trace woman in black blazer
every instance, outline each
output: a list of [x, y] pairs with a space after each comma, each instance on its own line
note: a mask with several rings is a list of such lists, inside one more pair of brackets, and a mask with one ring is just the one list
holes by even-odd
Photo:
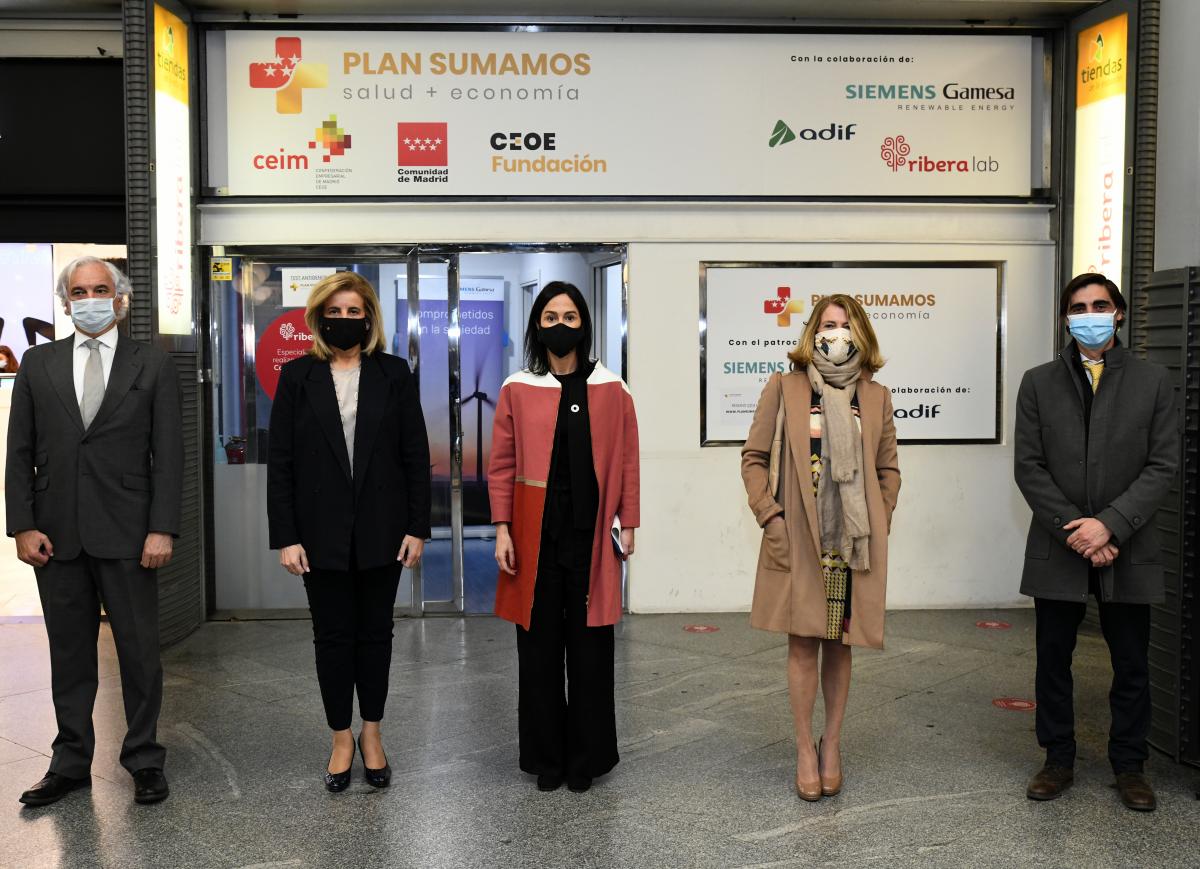
[[305, 320], [315, 342], [308, 355], [283, 366], [271, 414], [268, 468], [268, 508], [270, 547], [281, 551], [280, 562], [292, 575], [303, 576], [312, 616], [318, 680], [334, 743], [324, 780], [328, 791], [339, 792], [348, 787], [356, 743], [351, 728], [355, 691], [363, 724], [358, 743], [368, 784], [385, 788], [391, 780], [380, 732], [390, 669], [393, 609], [402, 567], [416, 565], [430, 531], [430, 469], [428, 439], [415, 383], [405, 360], [386, 354], [379, 302], [371, 284], [355, 272], [341, 271], [318, 282], [308, 298]]

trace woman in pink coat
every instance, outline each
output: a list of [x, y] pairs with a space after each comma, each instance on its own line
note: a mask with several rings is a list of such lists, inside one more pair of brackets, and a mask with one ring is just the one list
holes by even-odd
[[496, 559], [500, 569], [495, 614], [517, 625], [519, 668], [519, 715], [520, 769], [537, 776], [539, 790], [556, 790], [565, 780], [572, 791], [583, 791], [618, 763], [614, 701], [614, 626], [621, 616], [622, 561], [634, 551], [634, 530], [639, 524], [639, 462], [637, 425], [632, 399], [623, 381], [590, 358], [592, 331], [590, 314], [580, 291], [570, 283], [548, 283], [533, 303], [525, 340], [526, 369], [506, 380], [498, 400], [488, 478], [492, 517], [497, 529]]

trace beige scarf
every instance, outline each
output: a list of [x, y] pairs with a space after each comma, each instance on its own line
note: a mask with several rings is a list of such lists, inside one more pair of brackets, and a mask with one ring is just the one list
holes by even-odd
[[857, 354], [841, 365], [835, 365], [816, 350], [807, 372], [814, 394], [819, 395], [822, 412], [822, 470], [817, 491], [817, 514], [822, 550], [836, 550], [847, 562], [852, 570], [865, 571], [870, 569], [869, 551], [870, 529], [865, 497], [862, 438], [854, 419], [852, 404], [861, 369], [861, 355]]

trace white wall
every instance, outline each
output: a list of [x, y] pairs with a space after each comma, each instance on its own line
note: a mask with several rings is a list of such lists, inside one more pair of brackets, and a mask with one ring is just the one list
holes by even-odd
[[746, 610], [751, 598], [758, 532], [745, 504], [736, 448], [699, 448], [698, 263], [706, 259], [873, 259], [1000, 260], [1005, 262], [1004, 441], [1001, 445], [911, 446], [901, 448], [902, 489], [893, 531], [888, 604], [894, 608], [1023, 605], [1017, 591], [1029, 513], [1012, 482], [1011, 432], [1015, 394], [1023, 370], [1052, 358], [1055, 281], [1048, 209], [1037, 206], [850, 204], [699, 204], [605, 205], [526, 203], [504, 205], [351, 203], [347, 204], [202, 206], [201, 244], [281, 244], [423, 242], [628, 242], [630, 380], [641, 421], [643, 525], [630, 575], [630, 605], [635, 612]]

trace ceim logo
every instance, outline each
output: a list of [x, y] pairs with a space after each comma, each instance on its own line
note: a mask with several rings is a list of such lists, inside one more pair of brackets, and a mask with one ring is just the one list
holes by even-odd
[[898, 171], [899, 167], [905, 165], [907, 156], [911, 153], [911, 147], [906, 141], [903, 135], [885, 137], [881, 146], [881, 158], [894, 172]]
[[278, 37], [275, 41], [275, 58], [270, 61], [251, 63], [249, 67], [250, 87], [258, 89], [273, 89], [276, 93], [276, 111], [280, 114], [299, 114], [303, 107], [303, 90], [307, 88], [323, 88], [327, 86], [328, 74], [326, 65], [302, 61], [301, 41], [300, 37]]
[[791, 327], [791, 314], [801, 314], [804, 308], [804, 304], [801, 298], [791, 299], [791, 288], [787, 286], [778, 286], [776, 292], [776, 298], [769, 298], [763, 301], [763, 313], [776, 315], [778, 327]]
[[326, 152], [322, 157], [322, 161], [326, 163], [330, 162], [332, 156], [342, 156], [351, 146], [351, 135], [338, 126], [336, 114], [332, 114], [315, 131], [315, 140], [309, 141], [308, 145], [310, 149], [315, 149], [319, 145], [324, 148]]

